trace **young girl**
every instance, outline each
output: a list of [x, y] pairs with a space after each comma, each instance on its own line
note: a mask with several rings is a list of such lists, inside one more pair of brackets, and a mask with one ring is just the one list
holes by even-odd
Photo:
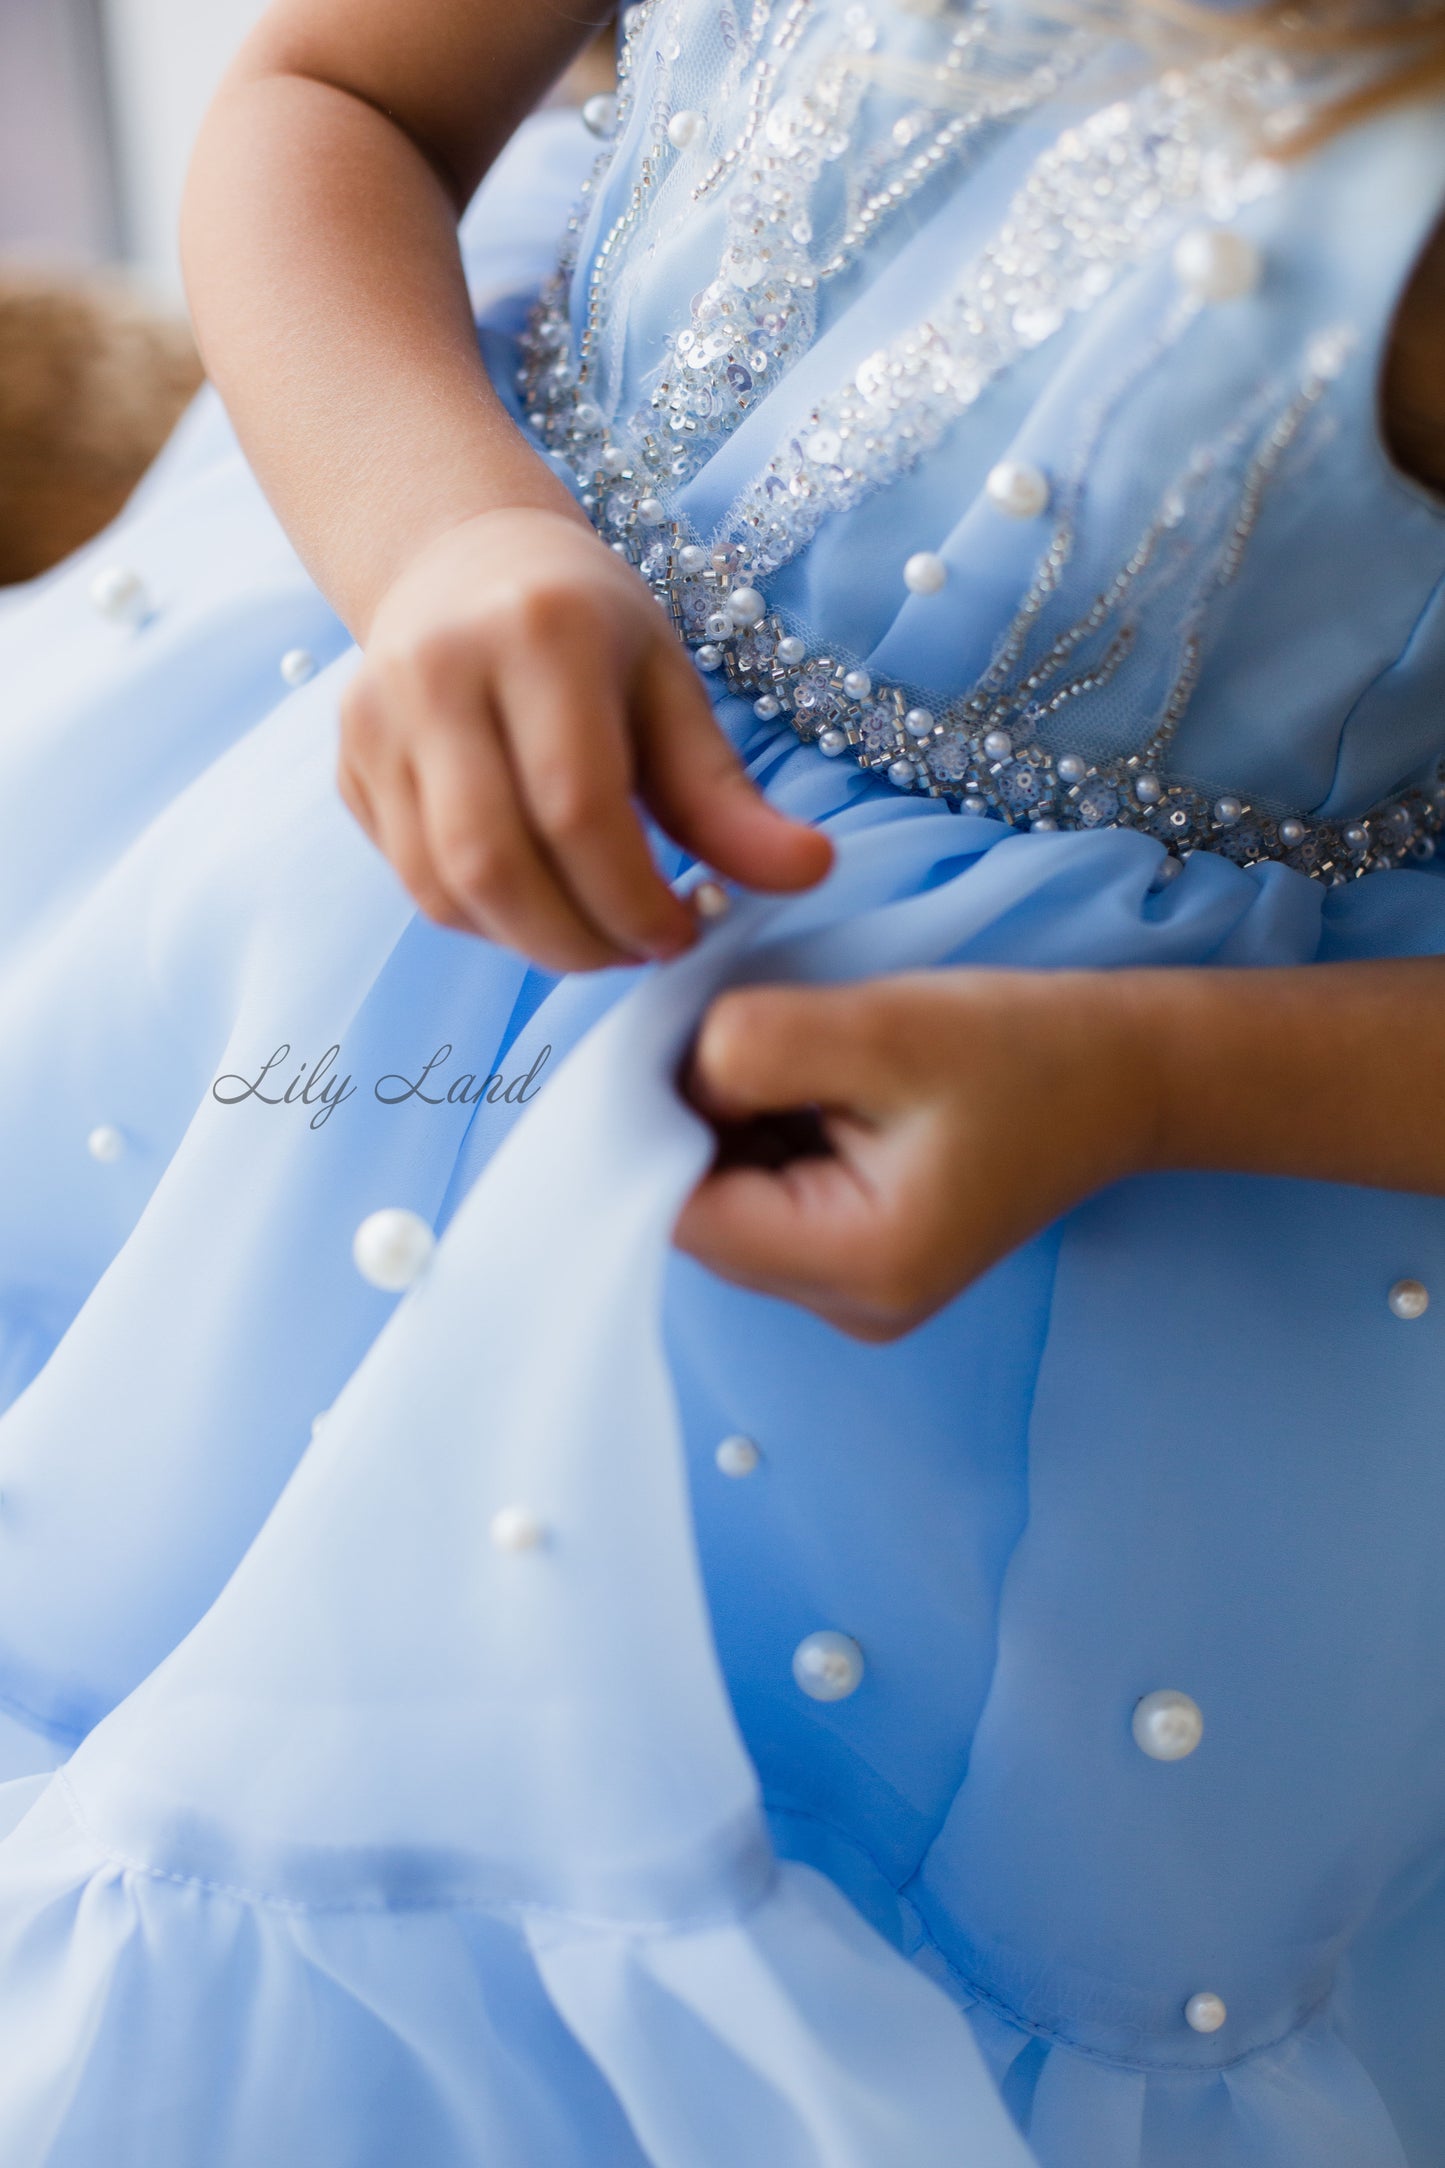
[[568, 119], [517, 129], [587, 25], [478, 0], [280, 0], [208, 122], [186, 211], [188, 269], [204, 352], [246, 453], [203, 403], [117, 531], [6, 613], [0, 1027], [6, 1415], [0, 1422], [0, 1682], [12, 1783], [0, 1793], [0, 2154], [8, 2168], [740, 2168], [1419, 2168], [1445, 2159], [1445, 1752], [1439, 1407], [1443, 1209], [1445, 516], [1428, 245], [1445, 203], [1445, 96], [1438, 14], [1130, 18], [851, 0], [652, 0], [623, 19], [621, 96], [588, 107], [603, 153], [586, 182]]

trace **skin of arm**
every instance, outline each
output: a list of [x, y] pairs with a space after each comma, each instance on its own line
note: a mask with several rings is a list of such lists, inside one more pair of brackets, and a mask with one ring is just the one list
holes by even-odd
[[[188, 191], [182, 240], [202, 350], [257, 473], [311, 569], [366, 649], [344, 708], [340, 784], [347, 801], [432, 917], [506, 941], [557, 970], [675, 952], [694, 938], [693, 920], [655, 872], [637, 816], [638, 800], [688, 849], [749, 886], [802, 889], [827, 871], [827, 842], [768, 809], [741, 773], [688, 660], [638, 580], [596, 539], [569, 495], [512, 425], [481, 369], [455, 236], [458, 214], [507, 137], [588, 38], [589, 21], [502, 0], [428, 0], [423, 36], [413, 0], [280, 0], [244, 51], [207, 120]], [[1107, 1183], [1164, 1168], [1228, 1169], [1445, 1193], [1445, 960], [1285, 970], [1080, 973], [941, 971], [827, 989], [759, 988], [724, 995], [703, 1021], [689, 1087], [723, 1136], [750, 1138], [758, 1115], [805, 1109], [824, 1149], [748, 1166], [726, 1152], [683, 1213], [679, 1242], [725, 1276], [800, 1303], [864, 1340], [906, 1333], [1020, 1243]], [[1390, 389], [1397, 410], [1440, 377], [1435, 343]], [[1420, 474], [1445, 472], [1428, 419]]]
[[685, 653], [641, 582], [595, 535], [573, 499], [512, 423], [481, 367], [456, 236], [458, 216], [498, 151], [596, 27], [583, 0], [427, 0], [420, 25], [416, 0], [277, 0], [243, 50], [205, 122], [188, 184], [181, 242], [201, 350], [257, 475], [318, 583], [365, 646], [364, 663], [344, 696], [339, 780], [343, 798], [433, 918], [499, 939], [558, 971], [675, 954], [696, 938], [695, 918], [657, 873], [638, 807], [698, 857], [753, 887], [809, 887], [832, 860], [825, 838], [772, 810], [746, 779]]

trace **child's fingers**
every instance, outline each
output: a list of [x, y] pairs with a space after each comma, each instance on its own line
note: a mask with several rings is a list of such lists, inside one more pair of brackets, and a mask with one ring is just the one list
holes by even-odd
[[416, 751], [421, 828], [436, 879], [464, 917], [445, 921], [486, 933], [553, 971], [598, 969], [628, 960], [627, 952], [615, 946], [577, 906], [537, 846], [520, 807], [506, 753], [491, 724], [471, 715], [444, 725], [434, 722]]
[[832, 867], [832, 846], [820, 832], [775, 810], [752, 784], [718, 722], [692, 665], [675, 639], [659, 640], [650, 652], [637, 689], [635, 727], [641, 795], [666, 832], [694, 856], [745, 885], [768, 891], [794, 891], [814, 886]]
[[507, 749], [518, 795], [533, 834], [560, 883], [586, 917], [623, 955], [660, 957], [678, 954], [697, 937], [693, 914], [667, 884], [655, 864], [634, 800], [633, 762], [623, 699], [594, 654], [587, 655], [575, 634], [563, 634], [545, 655], [531, 649], [501, 675], [497, 686]]
[[700, 1025], [689, 1068], [689, 1088], [702, 1110], [722, 1121], [741, 1120], [755, 1114], [815, 1105], [846, 1110], [863, 1118], [882, 1112], [896, 1097], [895, 1051], [868, 987], [762, 986], [728, 991], [713, 1003]]

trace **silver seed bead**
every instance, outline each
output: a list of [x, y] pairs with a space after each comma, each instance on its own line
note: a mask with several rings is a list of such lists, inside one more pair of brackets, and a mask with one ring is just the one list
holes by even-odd
[[789, 635], [779, 640], [776, 651], [778, 661], [785, 667], [794, 667], [805, 661], [806, 649], [804, 641], [798, 637]]
[[714, 644], [704, 643], [694, 651], [695, 661], [699, 669], [708, 673], [716, 672], [722, 665], [723, 657], [721, 649]]
[[919, 708], [911, 708], [904, 716], [903, 727], [907, 735], [917, 740], [924, 740], [931, 736], [935, 726], [935, 720], [930, 712]]
[[866, 670], [854, 669], [846, 673], [842, 682], [842, 690], [848, 698], [855, 701], [862, 701], [872, 692], [872, 678]]
[[1011, 757], [1013, 749], [1012, 740], [1008, 733], [1001, 729], [993, 729], [986, 734], [983, 741], [983, 750], [991, 761], [1004, 761]]
[[940, 592], [947, 582], [948, 568], [943, 558], [935, 553], [925, 551], [912, 554], [905, 563], [903, 571], [904, 582], [909, 592], [922, 596], [930, 596]]
[[1390, 1310], [1396, 1318], [1407, 1321], [1413, 1321], [1423, 1316], [1429, 1305], [1429, 1292], [1423, 1283], [1416, 1279], [1401, 1279], [1390, 1288], [1387, 1300]]
[[828, 758], [835, 758], [848, 751], [849, 741], [846, 731], [832, 725], [821, 732], [816, 741], [819, 750]]
[[749, 586], [740, 586], [732, 591], [728, 598], [728, 611], [734, 626], [740, 629], [751, 628], [761, 622], [766, 613], [766, 600], [756, 588]]

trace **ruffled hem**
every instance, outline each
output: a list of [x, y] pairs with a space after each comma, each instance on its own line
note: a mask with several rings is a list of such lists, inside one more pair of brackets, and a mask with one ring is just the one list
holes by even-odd
[[1320, 2007], [1287, 2036], [1212, 2070], [1157, 2070], [1111, 2062], [1076, 2046], [1029, 2030], [976, 1993], [951, 1982], [952, 1992], [968, 2016], [978, 2045], [1040, 2168], [1409, 2168], [1396, 2128], [1372, 2080], [1336, 2026], [1330, 2006]]
[[0, 2157], [11, 2168], [288, 2168], [644, 2168], [901, 2168], [1027, 2168], [1029, 2159], [957, 2009], [866, 1926], [827, 1879], [802, 1866], [782, 1866], [746, 1912], [678, 1928], [635, 1931], [525, 1908], [309, 1909], [242, 1896], [109, 1857], [77, 1818], [64, 1777], [0, 1787], [0, 2006], [8, 2052], [0, 2072]]

